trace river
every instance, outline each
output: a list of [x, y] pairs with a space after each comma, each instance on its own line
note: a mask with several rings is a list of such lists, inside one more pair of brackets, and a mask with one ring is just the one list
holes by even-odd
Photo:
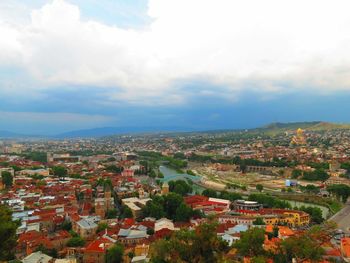
[[205, 188], [202, 187], [194, 183], [201, 181], [199, 180], [202, 179], [198, 176], [195, 176], [184, 173], [179, 173], [175, 170], [172, 169], [165, 166], [160, 166], [159, 169], [160, 171], [164, 176], [165, 177], [160, 180], [163, 182], [167, 182], [177, 180], [189, 180], [193, 182], [194, 182], [193, 186], [193, 190], [194, 194], [196, 192], [201, 193]]
[[[167, 182], [177, 180], [186, 180], [188, 179], [194, 182], [193, 186], [193, 190], [194, 194], [196, 192], [201, 193], [205, 188], [202, 187], [195, 183], [200, 181], [201, 177], [199, 176], [195, 176], [184, 173], [179, 173], [175, 170], [167, 167], [165, 166], [160, 166], [159, 168], [160, 172], [162, 172], [164, 176], [165, 177], [160, 180], [163, 182]], [[291, 204], [293, 208], [295, 207], [299, 207], [303, 206], [308, 207], [317, 207], [321, 209], [323, 218], [327, 219], [330, 215], [330, 212], [328, 207], [322, 206], [310, 203], [303, 202], [290, 200], [284, 200]]]

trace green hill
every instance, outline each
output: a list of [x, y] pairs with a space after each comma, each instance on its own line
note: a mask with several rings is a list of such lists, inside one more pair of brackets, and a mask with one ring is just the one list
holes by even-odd
[[269, 124], [258, 129], [257, 130], [267, 133], [274, 134], [276, 134], [289, 131], [295, 131], [299, 128], [300, 128], [307, 131], [326, 131], [344, 129], [350, 129], [350, 124], [342, 124], [326, 122], [318, 121], [315, 121], [311, 122], [300, 122], [282, 123], [278, 122]]

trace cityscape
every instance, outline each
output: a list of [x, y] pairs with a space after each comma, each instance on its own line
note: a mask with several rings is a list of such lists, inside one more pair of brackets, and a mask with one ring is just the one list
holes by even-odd
[[96, 138], [51, 140], [43, 139], [2, 139], [0, 146], [0, 170], [3, 178], [0, 184], [3, 222], [8, 215], [12, 223], [5, 227], [15, 235], [1, 255], [28, 262], [119, 262], [240, 262], [288, 262], [293, 257], [299, 262], [340, 262], [350, 260], [350, 204], [347, 200], [350, 195], [350, 129], [345, 125], [317, 122], [305, 123], [276, 123], [260, 128], [250, 130], [116, 135]]
[[0, 263], [279, 263], [350, 263], [350, 2], [346, 0], [28, 0], [0, 0]]

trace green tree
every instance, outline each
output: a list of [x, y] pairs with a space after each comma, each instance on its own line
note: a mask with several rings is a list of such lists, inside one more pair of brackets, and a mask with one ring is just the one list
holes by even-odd
[[275, 197], [271, 196], [267, 194], [262, 194], [258, 193], [260, 194], [253, 194], [249, 195], [248, 199], [251, 201], [257, 201], [257, 202], [262, 204], [266, 207], [273, 208], [291, 208], [291, 206], [287, 201], [281, 200]]
[[96, 231], [96, 233], [98, 233], [108, 228], [108, 224], [106, 223], [100, 223], [99, 222], [98, 227]]
[[238, 251], [240, 255], [245, 256], [255, 257], [264, 255], [265, 253], [263, 246], [263, 245], [265, 238], [265, 233], [264, 229], [256, 228], [251, 228], [245, 232], [241, 233], [241, 238], [234, 245], [234, 246]]
[[149, 174], [150, 177], [152, 178], [156, 178], [157, 175], [156, 174], [154, 170], [152, 170]]
[[30, 153], [26, 153], [25, 156], [26, 159], [30, 159], [30, 160], [39, 162], [44, 163], [48, 162], [47, 161], [47, 153], [45, 152], [28, 152]]
[[273, 234], [272, 232], [274, 238], [275, 236], [277, 238], [279, 235], [279, 229], [277, 225], [274, 225], [273, 230]]
[[106, 171], [112, 172], [114, 173], [118, 173], [118, 174], [122, 172], [123, 171], [123, 167], [120, 167], [115, 165], [111, 165], [106, 167]]
[[143, 216], [145, 217], [150, 216], [148, 217], [153, 217], [157, 219], [159, 219], [165, 216], [165, 214], [164, 209], [162, 204], [155, 201], [149, 201], [143, 209], [142, 212]]
[[185, 204], [183, 203], [181, 203], [179, 207], [176, 210], [175, 221], [184, 222], [188, 222], [192, 215], [192, 209]]
[[123, 262], [124, 249], [123, 245], [117, 243], [107, 250], [106, 257], [106, 263], [119, 263]]
[[147, 228], [147, 234], [151, 236], [152, 235], [155, 233], [154, 229], [152, 228]]
[[175, 219], [176, 213], [177, 208], [180, 206], [183, 201], [183, 199], [181, 195], [174, 193], [170, 192], [165, 198], [164, 206], [164, 210], [167, 216], [167, 218], [174, 219]]
[[292, 176], [290, 176], [294, 179], [295, 179], [299, 178], [302, 174], [302, 171], [300, 170], [294, 169], [292, 172]]
[[79, 236], [75, 236], [77, 237], [72, 237], [72, 238], [68, 240], [67, 245], [69, 247], [81, 247], [85, 245], [85, 240]]
[[256, 188], [259, 192], [262, 192], [263, 188], [263, 185], [259, 184], [258, 185], [257, 183]]
[[2, 180], [3, 184], [7, 187], [5, 188], [10, 188], [13, 184], [13, 177], [11, 173], [6, 171], [3, 171], [1, 174], [2, 178]]
[[106, 214], [106, 218], [109, 219], [117, 218], [117, 215], [118, 213], [116, 209], [112, 208], [112, 209], [107, 210]]
[[168, 195], [164, 196], [154, 196], [152, 200], [147, 202], [146, 206], [142, 207], [142, 217], [153, 217], [157, 219], [164, 217], [177, 221], [188, 221], [190, 217], [194, 217], [199, 218], [203, 217], [202, 213], [198, 210], [194, 210], [186, 205], [182, 196], [171, 191]]
[[133, 214], [131, 210], [128, 206], [123, 205], [121, 209], [122, 213], [121, 214], [121, 218], [133, 218]]
[[229, 192], [225, 191], [222, 191], [221, 193], [220, 191], [219, 198], [226, 199], [232, 201], [238, 200], [243, 198], [242, 197], [240, 194], [236, 193]]
[[293, 258], [296, 259], [296, 262], [303, 262], [308, 260], [312, 262], [317, 262], [322, 259], [322, 257], [325, 253], [324, 249], [321, 246], [330, 241], [336, 228], [335, 224], [331, 222], [328, 222], [321, 225], [314, 226], [307, 231], [301, 234], [290, 237], [282, 241], [280, 245], [279, 250], [278, 256], [288, 262]]
[[54, 248], [50, 249], [46, 247], [42, 244], [40, 244], [36, 249], [35, 251], [41, 251], [41, 252], [54, 258], [57, 258], [58, 257], [58, 253], [57, 249]]
[[252, 263], [266, 263], [266, 258], [262, 256], [256, 256], [258, 257], [253, 257], [252, 259]]
[[303, 176], [304, 181], [305, 180], [314, 181], [318, 180], [320, 181], [324, 181], [328, 179], [329, 177], [328, 173], [323, 169], [321, 168], [317, 169], [313, 170], [315, 171], [309, 172], [305, 172]]
[[254, 225], [265, 225], [265, 224], [264, 220], [260, 217], [257, 217], [253, 222]]
[[302, 206], [296, 209], [303, 211], [309, 214], [312, 222], [318, 224], [322, 223], [324, 220], [321, 209], [317, 207], [308, 207]]
[[161, 239], [153, 243], [150, 250], [150, 255], [154, 263], [155, 262], [204, 262], [202, 263], [220, 262], [223, 260], [223, 256], [228, 248], [227, 243], [217, 236], [216, 231], [216, 224], [211, 223], [209, 224], [202, 224], [195, 230], [190, 230], [186, 229], [175, 232], [168, 240], [164, 239]]
[[72, 223], [69, 221], [65, 220], [61, 225], [61, 227], [63, 230], [70, 231], [72, 228]]
[[327, 187], [327, 190], [332, 193], [334, 194], [345, 203], [350, 195], [350, 187], [346, 185], [342, 184], [334, 184], [336, 185], [331, 185]]
[[16, 233], [17, 227], [21, 224], [17, 221], [13, 221], [12, 218], [12, 211], [7, 207], [3, 205], [0, 205], [0, 257], [0, 261], [4, 261], [13, 259], [14, 257], [14, 249], [16, 246], [17, 240]]
[[171, 181], [167, 184], [169, 184], [169, 190], [172, 192], [174, 192], [183, 196], [188, 195], [186, 194], [192, 193], [193, 190], [191, 185], [189, 185], [186, 181], [182, 180], [178, 180], [174, 181]]
[[211, 197], [216, 198], [217, 196], [217, 192], [215, 190], [209, 189], [205, 189], [202, 193], [202, 195], [209, 197]]
[[58, 177], [66, 177], [68, 173], [66, 168], [62, 166], [56, 166], [52, 167], [53, 174]]

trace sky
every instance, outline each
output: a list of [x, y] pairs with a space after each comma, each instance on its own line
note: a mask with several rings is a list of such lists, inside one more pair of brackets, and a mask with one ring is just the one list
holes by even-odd
[[120, 0], [0, 0], [0, 129], [21, 133], [50, 135], [73, 130], [100, 127], [175, 127], [186, 130], [197, 130], [243, 128], [253, 128], [273, 122], [316, 121], [350, 122], [350, 17], [350, 1], [344, 0]]

